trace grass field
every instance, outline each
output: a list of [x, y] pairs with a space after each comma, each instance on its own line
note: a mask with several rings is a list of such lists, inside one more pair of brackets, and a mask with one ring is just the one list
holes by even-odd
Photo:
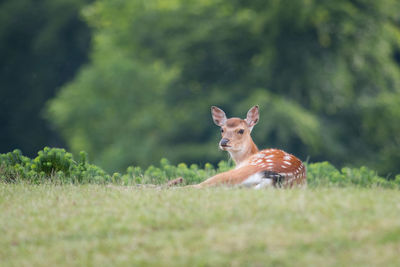
[[241, 266], [245, 265], [262, 266], [268, 265], [279, 266], [400, 266], [400, 191], [380, 188], [367, 189], [347, 188], [323, 188], [300, 190], [272, 190], [258, 191], [243, 189], [158, 189], [93, 185], [72, 186], [9, 184], [0, 183], [0, 266], [112, 266], [153, 265], [174, 266]]

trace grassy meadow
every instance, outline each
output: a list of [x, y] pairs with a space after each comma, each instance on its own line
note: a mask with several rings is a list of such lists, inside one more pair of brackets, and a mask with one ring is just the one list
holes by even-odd
[[134, 265], [153, 266], [248, 266], [400, 266], [400, 195], [398, 190], [378, 188], [334, 187], [284, 190], [276, 189], [258, 191], [234, 188], [218, 188], [201, 190], [182, 188], [167, 189], [112, 185], [67, 185], [14, 183], [0, 183], [0, 266], [130, 266]]

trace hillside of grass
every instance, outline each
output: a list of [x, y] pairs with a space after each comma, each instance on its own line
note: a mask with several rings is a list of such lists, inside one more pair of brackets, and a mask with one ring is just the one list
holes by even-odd
[[3, 266], [222, 266], [400, 266], [400, 195], [397, 190], [378, 188], [321, 188], [302, 190], [258, 190], [217, 188], [200, 190], [183, 188], [155, 189], [113, 185], [57, 185], [44, 183], [37, 185], [22, 183], [0, 183], [0, 261]]

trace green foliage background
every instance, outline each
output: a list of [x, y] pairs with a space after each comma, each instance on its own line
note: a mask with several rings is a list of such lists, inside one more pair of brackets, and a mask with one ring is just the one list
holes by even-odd
[[400, 117], [400, 71], [396, 56], [399, 52], [400, 38], [400, 7], [398, 1], [218, 1], [156, 0], [144, 1], [120, 1], [98, 0], [84, 10], [84, 15], [94, 33], [90, 64], [85, 65], [74, 80], [64, 87], [48, 107], [48, 118], [56, 125], [73, 151], [84, 149], [94, 156], [94, 161], [109, 170], [122, 168], [130, 164], [147, 165], [162, 157], [170, 158], [174, 162], [215, 162], [222, 155], [216, 150], [217, 130], [210, 120], [209, 107], [214, 104], [222, 107], [229, 116], [243, 116], [252, 105], [260, 104], [261, 120], [254, 130], [254, 137], [259, 147], [280, 147], [305, 159], [310, 156], [311, 161], [329, 160], [335, 164], [367, 164], [383, 173], [399, 172], [400, 146], [399, 125]]
[[130, 1], [108, 0], [41, 1], [7, 0], [0, 3], [0, 37], [1, 43], [0, 96], [0, 152], [7, 152], [19, 147], [31, 158], [42, 146], [66, 146], [76, 155], [82, 150], [88, 151], [94, 162], [109, 172], [124, 171], [130, 165], [146, 167], [167, 157], [173, 165], [179, 162], [204, 164], [208, 162], [215, 164], [227, 155], [217, 150], [218, 130], [210, 118], [210, 105], [219, 105], [230, 116], [243, 117], [251, 106], [260, 104], [261, 120], [252, 133], [259, 147], [278, 147], [311, 162], [327, 160], [337, 167], [366, 165], [385, 176], [400, 173], [400, 5], [397, 0], [345, 0], [331, 1], [309, 0], [296, 1], [250, 0], [136, 0]]

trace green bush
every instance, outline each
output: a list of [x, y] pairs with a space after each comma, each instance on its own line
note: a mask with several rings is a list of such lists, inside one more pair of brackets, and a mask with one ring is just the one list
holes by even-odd
[[398, 175], [393, 179], [386, 179], [380, 176], [374, 171], [364, 166], [357, 168], [342, 168], [340, 171], [328, 162], [322, 162], [316, 163], [308, 164], [307, 169], [307, 178], [309, 187], [332, 186], [344, 187], [347, 186], [370, 187], [400, 188], [400, 175]]
[[125, 184], [137, 183], [142, 184], [161, 184], [165, 183], [170, 180], [174, 179], [178, 177], [185, 177], [185, 184], [193, 184], [198, 183], [209, 177], [214, 175], [217, 173], [229, 170], [232, 166], [228, 163], [224, 161], [219, 162], [217, 170], [214, 166], [208, 163], [202, 168], [195, 164], [188, 166], [184, 163], [181, 163], [176, 166], [170, 164], [170, 162], [166, 159], [161, 159], [159, 167], [151, 166], [144, 171], [139, 167], [128, 167], [126, 174], [122, 176], [122, 182]]
[[16, 180], [21, 177], [24, 177], [29, 172], [31, 164], [31, 160], [27, 157], [23, 156], [20, 150], [13, 150], [15, 151], [4, 154], [0, 154], [0, 181], [12, 182]]
[[5, 154], [0, 154], [0, 181], [13, 182], [23, 180], [36, 183], [46, 181], [78, 183], [105, 182], [110, 182], [113, 178], [100, 168], [87, 162], [87, 156], [85, 152], [80, 152], [80, 161], [75, 161], [72, 154], [64, 150], [66, 149], [44, 147], [44, 149], [38, 152], [38, 156], [34, 159], [23, 156], [20, 150], [16, 150]]
[[[7, 182], [11, 182], [26, 181], [34, 183], [39, 183], [47, 181], [59, 183], [97, 183], [104, 184], [108, 183], [124, 185], [151, 184], [164, 184], [170, 180], [180, 177], [185, 179], [185, 184], [193, 184], [198, 183], [209, 177], [221, 172], [229, 170], [233, 167], [230, 162], [222, 161], [219, 163], [217, 168], [208, 163], [201, 167], [195, 164], [189, 166], [184, 163], [173, 165], [166, 159], [161, 160], [159, 166], [151, 166], [144, 170], [137, 166], [129, 166], [124, 174], [119, 173], [109, 174], [99, 167], [89, 163], [85, 152], [80, 152], [79, 159], [77, 162], [71, 153], [65, 151], [65, 149], [44, 147], [44, 149], [38, 152], [38, 156], [34, 160], [22, 155], [21, 151], [17, 150], [4, 154], [0, 154], [0, 181]], [[373, 187], [400, 188], [400, 174], [391, 179], [386, 179], [380, 176], [374, 171], [366, 167], [354, 168], [344, 168], [339, 170], [331, 164], [327, 162], [307, 164], [307, 173], [308, 185], [310, 188], [334, 186], [339, 187], [355, 186], [358, 187]]]

